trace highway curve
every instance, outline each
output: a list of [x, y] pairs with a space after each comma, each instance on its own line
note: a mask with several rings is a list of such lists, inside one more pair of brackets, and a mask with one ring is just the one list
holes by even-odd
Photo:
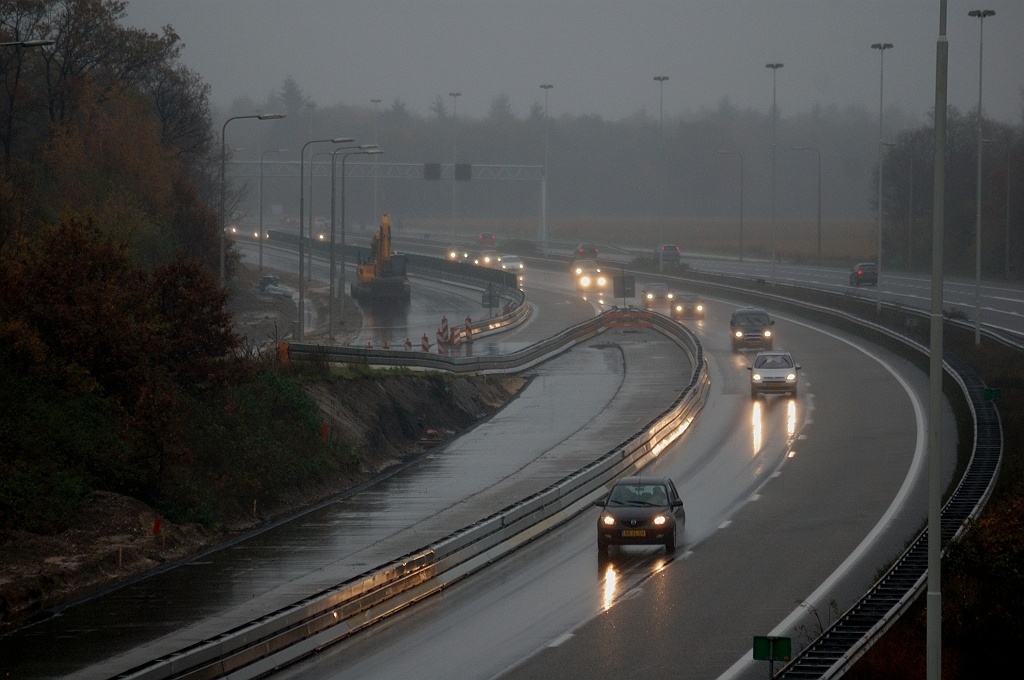
[[[598, 560], [595, 537], [596, 509], [530, 544], [508, 558], [435, 597], [282, 672], [283, 677], [324, 678], [674, 678], [761, 677], [768, 670], [745, 661], [753, 634], [791, 634], [798, 645], [813, 636], [816, 619], [798, 604], [810, 600], [827, 626], [831, 600], [840, 611], [863, 593], [882, 564], [896, 553], [925, 517], [923, 475], [919, 475], [926, 415], [920, 407], [927, 390], [927, 377], [908, 362], [862, 340], [795, 319], [777, 317], [777, 347], [791, 350], [803, 367], [800, 399], [770, 398], [756, 405], [750, 402], [746, 356], [732, 353], [725, 330], [732, 303], [712, 299], [708, 319], [691, 325], [704, 344], [712, 373], [712, 394], [692, 429], [648, 468], [651, 473], [672, 476], [686, 501], [687, 521], [684, 543], [672, 559], [658, 549], [628, 549], [606, 563]], [[955, 426], [947, 406], [945, 474], [951, 477], [955, 460]]]

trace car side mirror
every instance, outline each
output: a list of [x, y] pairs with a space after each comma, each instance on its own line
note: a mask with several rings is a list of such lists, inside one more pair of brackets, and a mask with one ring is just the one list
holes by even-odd
[[796, 365], [796, 369], [799, 370], [803, 369], [802, 368], [802, 366], [800, 365]]
[[606, 506], [606, 500], [602, 498], [602, 499], [595, 500], [593, 504], [594, 504], [595, 507], [602, 507], [602, 508]]
[[678, 499], [673, 501], [672, 500], [671, 507], [675, 508], [679, 507], [683, 507], [683, 501]]
[[752, 366], [748, 366], [747, 369], [748, 371], [752, 371]]
[[770, 325], [774, 326], [775, 322], [776, 321], [772, 320], [770, 321]]

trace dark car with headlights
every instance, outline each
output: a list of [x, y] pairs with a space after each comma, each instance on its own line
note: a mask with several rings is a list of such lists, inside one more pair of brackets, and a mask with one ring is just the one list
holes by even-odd
[[674, 484], [670, 478], [638, 476], [623, 478], [616, 483], [606, 497], [594, 503], [603, 510], [598, 519], [598, 547], [600, 555], [607, 555], [611, 545], [664, 545], [668, 554], [674, 554], [678, 538], [685, 524], [685, 514], [684, 507]]
[[732, 345], [734, 351], [746, 348], [753, 348], [771, 350], [773, 346], [773, 322], [765, 310], [758, 308], [742, 308], [734, 311], [730, 321], [730, 333]]
[[643, 288], [642, 295], [643, 302], [645, 306], [654, 304], [665, 301], [673, 301], [675, 296], [674, 292], [664, 283], [650, 283]]
[[864, 262], [856, 265], [851, 271], [849, 278], [850, 286], [871, 285], [877, 285], [878, 279], [878, 275], [877, 264], [872, 262]]
[[692, 294], [677, 294], [671, 306], [671, 314], [673, 318], [696, 318], [700, 319], [704, 318], [706, 306], [705, 302], [700, 296]]

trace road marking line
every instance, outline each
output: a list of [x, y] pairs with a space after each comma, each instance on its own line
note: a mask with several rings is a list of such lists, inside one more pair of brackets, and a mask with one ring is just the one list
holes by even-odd
[[550, 648], [554, 648], [559, 646], [570, 639], [575, 635], [571, 632], [567, 632], [554, 639], [548, 646]]
[[770, 477], [772, 478], [776, 478], [781, 475], [781, 470], [777, 470], [771, 474]]
[[728, 527], [732, 522], [731, 520], [727, 520], [718, 526], [718, 529], [724, 529]]
[[[761, 498], [760, 494], [754, 493], [748, 499], [748, 501], [752, 502], [757, 501]], [[774, 473], [772, 476], [776, 476]]]
[[[870, 351], [847, 339], [822, 329], [791, 319], [785, 319], [795, 324], [823, 333], [856, 349], [883, 366], [897, 381], [909, 396], [914, 410], [917, 430], [917, 436], [914, 456], [907, 474], [898, 492], [884, 514], [856, 548], [806, 599], [805, 603], [817, 607], [823, 597], [853, 566], [878, 538], [884, 529], [888, 527], [894, 515], [900, 510], [918, 477], [924, 459], [925, 433], [924, 413], [920, 401], [903, 377], [898, 374], [894, 368]], [[746, 670], [753, 662], [751, 648], [716, 680], [731, 680]], [[795, 609], [768, 634], [772, 636], [778, 636], [789, 630], [806, 611], [802, 605]]]

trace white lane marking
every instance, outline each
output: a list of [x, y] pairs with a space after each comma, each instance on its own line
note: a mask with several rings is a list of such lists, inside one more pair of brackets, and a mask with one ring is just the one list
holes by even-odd
[[687, 550], [677, 559], [683, 560], [687, 559], [693, 555], [693, 551], [691, 550]]
[[[761, 498], [760, 494], [754, 493], [749, 497], [748, 501], [752, 502], [757, 501]], [[771, 476], [775, 476], [774, 474]]]
[[776, 478], [781, 475], [781, 470], [777, 470], [771, 474], [770, 477], [772, 478]]
[[[914, 456], [910, 467], [901, 487], [886, 511], [873, 528], [861, 542], [818, 588], [806, 598], [805, 603], [817, 607], [825, 594], [844, 576], [872, 545], [890, 523], [893, 517], [904, 503], [918, 477], [924, 457], [925, 437], [924, 413], [919, 400], [904, 378], [897, 373], [895, 369], [875, 354], [851, 341], [825, 330], [791, 319], [786, 319], [794, 324], [823, 333], [850, 346], [876, 361], [892, 375], [908, 394], [914, 410], [917, 430], [917, 436]], [[752, 649], [745, 654], [716, 680], [730, 680], [748, 668], [752, 662]], [[805, 612], [804, 607], [798, 606], [781, 622], [768, 635], [777, 636], [790, 629]]]
[[549, 648], [554, 648], [559, 646], [570, 639], [575, 635], [571, 632], [567, 632], [554, 639], [551, 643], [547, 644]]
[[731, 520], [726, 520], [718, 526], [718, 529], [724, 529], [728, 527], [732, 522]]

